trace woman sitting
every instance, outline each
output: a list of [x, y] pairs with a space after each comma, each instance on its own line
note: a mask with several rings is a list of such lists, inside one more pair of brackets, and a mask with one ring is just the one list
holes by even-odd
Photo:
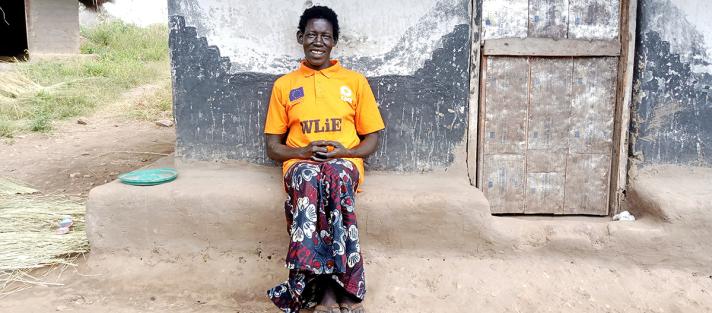
[[361, 304], [366, 291], [354, 200], [355, 193], [364, 176], [363, 159], [377, 150], [378, 132], [385, 128], [373, 94], [365, 76], [342, 67], [338, 61], [329, 59], [331, 51], [339, 39], [339, 27], [336, 14], [329, 7], [315, 6], [304, 11], [300, 19], [297, 34], [297, 42], [303, 46], [304, 57], [299, 69], [276, 79], [270, 100], [265, 129], [268, 157], [283, 163], [284, 185], [287, 195], [285, 210], [289, 234], [291, 238], [285, 264], [290, 271], [288, 280], [267, 291], [269, 298], [284, 312], [294, 312], [317, 305], [315, 312], [365, 312]]

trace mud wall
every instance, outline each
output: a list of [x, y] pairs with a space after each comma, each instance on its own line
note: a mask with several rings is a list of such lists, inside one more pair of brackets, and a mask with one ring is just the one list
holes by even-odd
[[308, 6], [319, 4], [332, 7], [340, 17], [341, 37], [333, 53], [346, 66], [366, 75], [379, 103], [387, 128], [381, 137], [380, 149], [367, 161], [370, 169], [409, 171], [427, 171], [450, 166], [456, 159], [465, 160], [469, 84], [470, 26], [469, 0], [367, 0], [355, 2], [339, 1], [289, 1], [170, 0], [168, 8], [170, 27], [170, 40], [174, 85], [174, 101], [177, 126], [177, 155], [182, 158], [203, 160], [238, 159], [260, 164], [272, 164], [265, 154], [262, 130], [272, 84], [277, 77], [297, 68], [302, 53], [295, 37], [300, 14]]
[[30, 56], [33, 54], [78, 54], [80, 50], [79, 25], [79, 3], [75, 0], [25, 0], [26, 8], [28, 32], [28, 43]]
[[680, 164], [704, 166], [712, 166], [712, 102], [710, 98], [710, 88], [712, 84], [712, 25], [709, 21], [709, 13], [712, 9], [712, 2], [705, 0], [639, 0], [636, 52], [631, 131], [631, 152], [634, 162], [641, 166], [660, 164]]

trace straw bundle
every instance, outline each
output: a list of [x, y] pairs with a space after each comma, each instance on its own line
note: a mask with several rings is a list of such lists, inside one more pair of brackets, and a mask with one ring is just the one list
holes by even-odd
[[12, 99], [18, 98], [24, 94], [31, 94], [41, 90], [41, 86], [18, 72], [14, 71], [7, 71], [5, 72], [0, 72], [0, 98], [4, 98], [5, 101]]
[[35, 189], [23, 186], [10, 180], [4, 178], [0, 178], [0, 193], [8, 196], [17, 195], [32, 194], [39, 192]]
[[68, 234], [62, 235], [39, 233], [34, 232], [18, 233], [0, 233], [0, 251], [3, 251], [0, 257], [0, 271], [8, 271], [22, 269], [38, 268], [48, 265], [68, 263], [63, 256], [74, 253], [83, 253], [89, 250], [85, 235], [75, 231]]
[[[80, 204], [71, 201], [53, 198], [22, 196], [18, 195], [10, 197], [0, 195], [0, 239], [5, 234], [23, 234], [32, 232], [42, 234], [54, 234], [58, 227], [57, 224], [64, 216], [71, 216], [74, 222], [74, 231], [84, 230], [84, 220], [85, 208]], [[0, 269], [2, 269], [2, 262], [0, 262]]]
[[[28, 271], [50, 265], [73, 265], [77, 255], [89, 251], [89, 246], [85, 231], [85, 209], [83, 205], [78, 203], [53, 197], [22, 195], [8, 195], [0, 189], [0, 296], [7, 294], [7, 286], [13, 286], [13, 292], [18, 289], [15, 283], [35, 285], [52, 285], [30, 275]], [[67, 234], [57, 234], [58, 221], [70, 216], [74, 224]]]

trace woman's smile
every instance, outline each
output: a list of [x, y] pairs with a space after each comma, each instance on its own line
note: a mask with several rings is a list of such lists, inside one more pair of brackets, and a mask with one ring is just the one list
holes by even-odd
[[331, 66], [330, 62], [330, 54], [332, 49], [335, 45], [334, 29], [330, 22], [321, 18], [315, 18], [308, 21], [303, 32], [298, 32], [298, 38], [303, 47], [305, 59], [309, 67], [316, 70], [322, 70]]

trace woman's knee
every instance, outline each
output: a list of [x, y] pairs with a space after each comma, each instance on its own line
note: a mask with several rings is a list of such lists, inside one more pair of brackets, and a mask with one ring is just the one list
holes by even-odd
[[322, 169], [324, 173], [331, 173], [336, 176], [339, 180], [343, 181], [347, 181], [358, 180], [358, 172], [355, 166], [351, 161], [343, 159], [334, 159], [326, 162], [322, 165]]
[[315, 164], [304, 162], [299, 162], [294, 165], [290, 172], [291, 176], [287, 177], [293, 182], [297, 182], [312, 181], [317, 177], [320, 172], [319, 166]]

